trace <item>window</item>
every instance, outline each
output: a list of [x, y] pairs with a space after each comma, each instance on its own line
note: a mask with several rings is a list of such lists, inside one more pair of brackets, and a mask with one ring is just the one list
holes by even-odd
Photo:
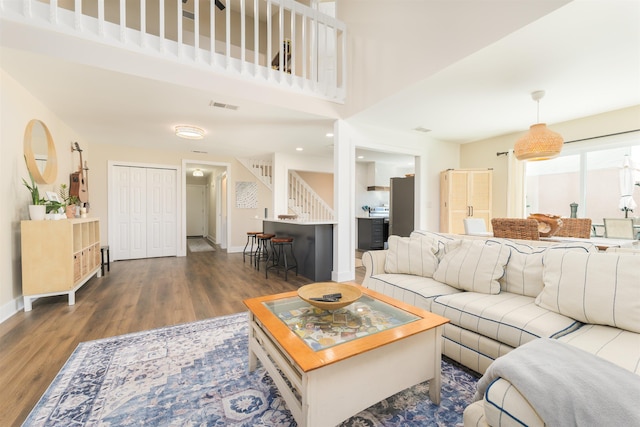
[[[577, 217], [590, 217], [595, 224], [600, 224], [605, 217], [624, 217], [626, 213], [618, 208], [621, 194], [620, 175], [625, 156], [629, 156], [634, 172], [634, 182], [640, 182], [640, 132], [634, 132], [613, 137], [596, 138], [585, 143], [578, 142], [565, 145], [562, 156], [546, 161], [526, 163], [526, 214], [537, 213], [546, 213], [570, 217], [572, 203], [578, 203]], [[638, 206], [634, 212], [629, 212], [628, 216], [640, 216], [640, 185], [632, 188], [632, 195]]]

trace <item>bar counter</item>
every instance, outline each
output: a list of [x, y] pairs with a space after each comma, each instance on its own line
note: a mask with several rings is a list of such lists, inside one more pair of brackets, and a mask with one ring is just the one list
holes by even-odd
[[298, 274], [315, 281], [330, 281], [333, 267], [333, 226], [336, 222], [304, 222], [292, 220], [263, 220], [263, 231], [281, 237], [294, 237], [293, 248], [298, 265]]

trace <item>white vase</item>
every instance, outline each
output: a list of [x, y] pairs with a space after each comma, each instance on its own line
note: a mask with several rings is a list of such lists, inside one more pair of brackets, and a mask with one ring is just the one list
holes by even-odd
[[29, 216], [31, 220], [44, 220], [46, 213], [46, 206], [44, 205], [29, 205]]

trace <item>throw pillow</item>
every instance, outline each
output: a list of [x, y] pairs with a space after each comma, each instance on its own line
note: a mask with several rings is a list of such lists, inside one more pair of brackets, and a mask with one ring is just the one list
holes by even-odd
[[505, 273], [500, 282], [502, 291], [533, 297], [535, 297], [543, 290], [543, 257], [546, 252], [550, 250], [555, 250], [562, 251], [571, 250], [585, 252], [597, 252], [598, 250], [596, 246], [590, 243], [572, 243], [560, 244], [548, 247], [540, 246], [531, 246], [510, 241], [506, 241], [503, 243], [511, 249], [511, 255], [509, 261], [505, 269]]
[[640, 257], [610, 253], [583, 253], [571, 251], [548, 251], [543, 258], [543, 269], [544, 289], [535, 300], [537, 305], [585, 323], [607, 325], [634, 332], [640, 333]]
[[510, 251], [508, 247], [502, 244], [481, 240], [462, 240], [456, 248], [447, 252], [440, 262], [433, 276], [434, 279], [459, 289], [488, 294], [497, 294], [501, 291], [498, 281], [504, 273], [504, 269], [509, 259]]
[[393, 235], [388, 238], [388, 250], [385, 265], [385, 272], [391, 274], [409, 274], [427, 277], [432, 277], [438, 265], [438, 259], [435, 257], [433, 244], [427, 240], [419, 238], [403, 237]]
[[438, 233], [422, 230], [414, 230], [409, 236], [413, 238], [419, 238], [427, 240], [434, 248], [434, 252], [440, 261], [448, 251], [452, 250], [458, 246], [461, 240]]

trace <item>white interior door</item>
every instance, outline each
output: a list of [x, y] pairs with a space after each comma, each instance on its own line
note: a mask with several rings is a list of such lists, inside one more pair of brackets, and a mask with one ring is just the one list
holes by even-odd
[[176, 233], [177, 220], [176, 209], [176, 171], [174, 170], [147, 168], [147, 204], [148, 208], [147, 219], [147, 257], [175, 256], [177, 254]]
[[128, 237], [130, 244], [130, 250], [129, 259], [134, 259], [145, 258], [147, 255], [147, 180], [146, 168], [132, 167], [130, 169], [129, 195], [130, 199], [130, 208], [129, 212], [131, 233]]
[[169, 169], [114, 165], [111, 171], [110, 190], [110, 201], [113, 205], [111, 212], [112, 218], [109, 222], [114, 231], [110, 233], [110, 244], [113, 248], [112, 260], [118, 260], [177, 255], [177, 206], [176, 202], [177, 188], [177, 170]]
[[186, 185], [186, 220], [187, 236], [205, 236], [205, 187], [200, 185]]

